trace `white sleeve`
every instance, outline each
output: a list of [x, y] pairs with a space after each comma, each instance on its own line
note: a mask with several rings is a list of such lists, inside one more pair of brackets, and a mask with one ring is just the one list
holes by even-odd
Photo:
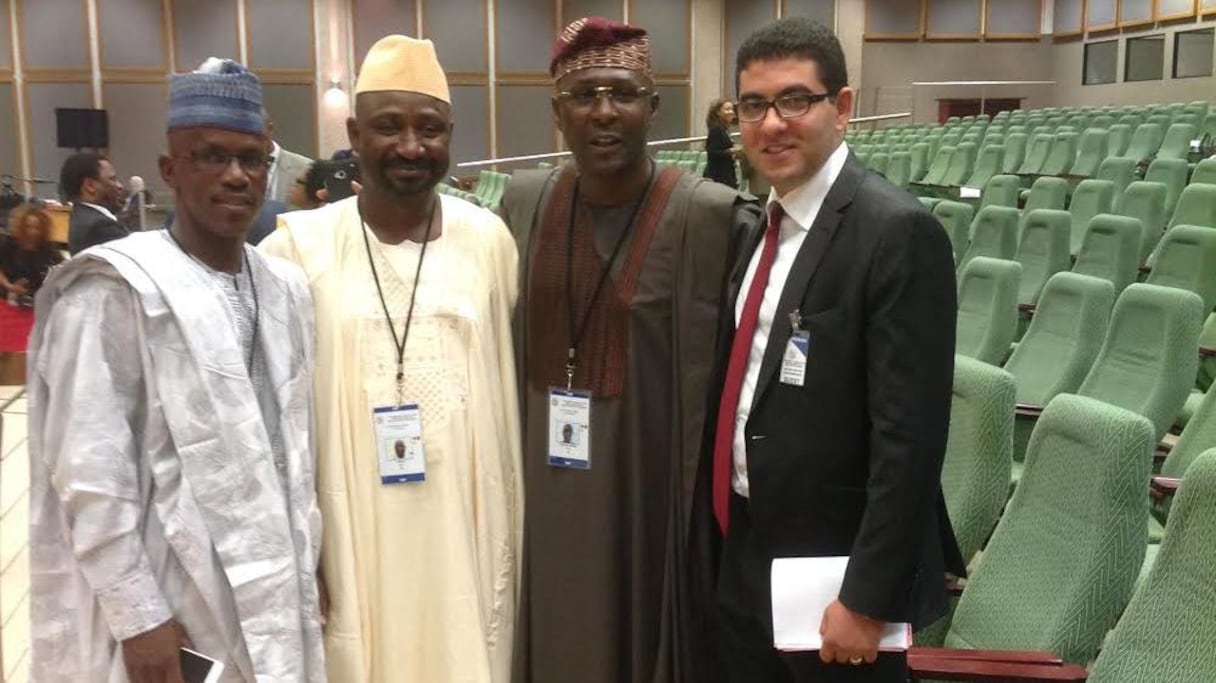
[[45, 350], [39, 357], [37, 370], [48, 388], [42, 455], [50, 474], [50, 484], [61, 505], [73, 553], [83, 575], [96, 596], [113, 637], [120, 641], [147, 631], [172, 617], [152, 570], [141, 538], [146, 510], [143, 493], [150, 485], [141, 479], [139, 461], [142, 457], [135, 431], [147, 415], [141, 356], [143, 346], [142, 315], [134, 293], [123, 282], [104, 276], [90, 276], [75, 283], [54, 306], [47, 321]]

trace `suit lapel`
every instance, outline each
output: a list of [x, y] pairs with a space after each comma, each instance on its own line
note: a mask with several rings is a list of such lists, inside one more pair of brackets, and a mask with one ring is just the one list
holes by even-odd
[[759, 371], [752, 407], [753, 413], [769, 387], [778, 368], [787, 342], [792, 332], [789, 314], [798, 308], [842, 220], [842, 213], [851, 203], [854, 195], [864, 176], [865, 171], [850, 153], [835, 182], [829, 191], [797, 255], [786, 280], [771, 327], [765, 352]]

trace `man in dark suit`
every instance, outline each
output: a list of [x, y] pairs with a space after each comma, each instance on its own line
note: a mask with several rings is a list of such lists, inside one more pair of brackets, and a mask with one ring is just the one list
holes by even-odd
[[[789, 18], [766, 26], [747, 39], [738, 53], [737, 78], [742, 144], [753, 167], [771, 184], [768, 224], [758, 231], [749, 257], [735, 267], [723, 325], [712, 440], [701, 466], [701, 505], [713, 508], [713, 544], [720, 543], [714, 593], [715, 623], [723, 672], [731, 682], [905, 681], [906, 656], [876, 652], [884, 622], [926, 625], [946, 611], [945, 574], [964, 572], [938, 482], [947, 436], [952, 379], [956, 306], [953, 260], [947, 235], [913, 197], [860, 165], [843, 141], [854, 99], [839, 42], [827, 28], [804, 18]], [[769, 570], [774, 557], [849, 556], [842, 588], [824, 613], [804, 616], [824, 637], [819, 652], [787, 653], [774, 650]]]
[[73, 155], [66, 160], [61, 170], [60, 184], [63, 194], [72, 204], [69, 226], [68, 252], [74, 255], [92, 246], [126, 236], [130, 232], [118, 222], [115, 212], [121, 209], [123, 187], [111, 162], [103, 156], [92, 152], [81, 152]]

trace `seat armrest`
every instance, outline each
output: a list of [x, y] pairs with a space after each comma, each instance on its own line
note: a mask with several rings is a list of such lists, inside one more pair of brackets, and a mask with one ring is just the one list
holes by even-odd
[[1015, 416], [1019, 417], [1037, 419], [1042, 413], [1044, 409], [1042, 406], [1037, 406], [1029, 404], [1018, 403], [1015, 408]]
[[1019, 313], [1026, 314], [1026, 317], [1032, 317], [1036, 309], [1036, 304], [1018, 304], [1018, 309]]
[[1040, 664], [1020, 662], [928, 657], [910, 654], [908, 658], [910, 676], [915, 680], [926, 679], [964, 681], [999, 681], [1003, 683], [1034, 683], [1050, 681], [1086, 681], [1088, 673], [1084, 668], [1074, 664]]
[[1150, 496], [1155, 500], [1160, 500], [1175, 494], [1181, 484], [1182, 478], [1157, 475], [1150, 478]]
[[1199, 349], [1199, 356], [1202, 358], [1216, 358], [1216, 348], [1200, 346]]
[[1060, 666], [1064, 664], [1063, 660], [1051, 651], [1011, 650], [994, 650], [915, 646], [908, 649], [908, 657], [922, 657], [934, 659], [948, 659], [984, 661], [1011, 662]]

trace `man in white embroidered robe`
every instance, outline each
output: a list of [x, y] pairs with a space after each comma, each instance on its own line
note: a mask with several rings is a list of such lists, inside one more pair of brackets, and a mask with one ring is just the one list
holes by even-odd
[[177, 218], [170, 230], [136, 234], [86, 251], [52, 274], [40, 292], [29, 355], [31, 490], [31, 679], [43, 683], [180, 682], [179, 647], [187, 646], [224, 664], [222, 681], [320, 683], [325, 679], [315, 572], [321, 535], [313, 472], [311, 381], [314, 325], [308, 287], [297, 267], [244, 247], [244, 237], [264, 196], [268, 159], [260, 112], [261, 89], [256, 77], [232, 61], [209, 60], [202, 71], [170, 79], [169, 155], [161, 159], [162, 175], [177, 194]]

